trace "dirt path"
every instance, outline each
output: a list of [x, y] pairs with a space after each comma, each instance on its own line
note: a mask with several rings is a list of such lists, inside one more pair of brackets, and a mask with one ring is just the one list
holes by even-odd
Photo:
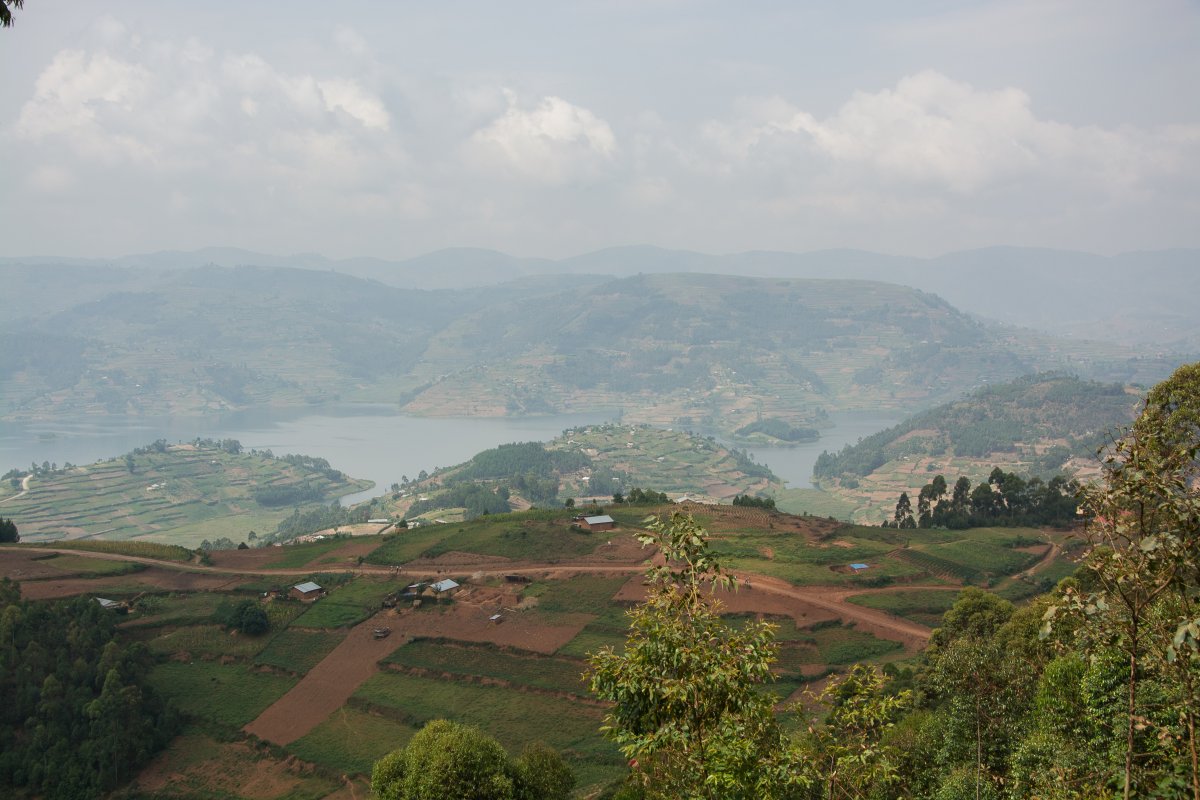
[[8, 502], [22, 497], [28, 493], [31, 480], [33, 476], [30, 474], [24, 477], [21, 484], [21, 491], [17, 494], [11, 496], [0, 500], [0, 504]]
[[[889, 638], [898, 638], [910, 649], [918, 648], [929, 638], [929, 628], [881, 611], [849, 603], [845, 597], [867, 591], [848, 587], [820, 586], [795, 587], [782, 580], [763, 576], [737, 575], [743, 586], [750, 577], [753, 591], [761, 591], [798, 600], [858, 624], [862, 629]], [[398, 570], [387, 566], [364, 565], [343, 571], [363, 575], [389, 575], [402, 580], [458, 574], [468, 574], [486, 578], [511, 575], [567, 577], [582, 574], [634, 575], [644, 572], [644, 564], [555, 563], [511, 565], [500, 568], [483, 568], [478, 564], [461, 565], [441, 564], [434, 568], [414, 569], [407, 567]], [[114, 554], [59, 548], [25, 548], [18, 552], [38, 551], [77, 554], [84, 552], [90, 557], [129, 561], [185, 572], [198, 572], [228, 575], [251, 575], [306, 576], [312, 574], [312, 568], [269, 569], [237, 569], [225, 567], [213, 567]], [[935, 588], [896, 586], [895, 591], [917, 588]]]
[[[844, 598], [863, 592], [841, 587], [815, 586], [797, 587], [778, 579], [764, 576], [754, 576], [752, 591], [762, 591], [797, 600], [828, 611], [848, 622], [854, 622], [858, 628], [885, 638], [899, 638], [910, 651], [918, 649], [929, 639], [931, 628], [897, 617], [886, 612], [850, 603]], [[740, 581], [745, 582], [745, 576], [738, 576]]]
[[377, 663], [405, 642], [404, 637], [394, 634], [384, 639], [376, 639], [371, 635], [374, 628], [388, 625], [392, 619], [391, 612], [382, 612], [351, 629], [347, 637], [288, 692], [243, 729], [247, 732], [279, 745], [286, 745], [308, 733], [344, 704], [359, 686], [377, 671]]

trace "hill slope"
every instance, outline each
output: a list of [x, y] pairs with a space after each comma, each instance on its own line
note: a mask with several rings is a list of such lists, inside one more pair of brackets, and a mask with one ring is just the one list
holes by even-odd
[[1046, 477], [1065, 471], [1076, 475], [1094, 468], [1094, 452], [1112, 430], [1133, 420], [1140, 395], [1135, 390], [1116, 384], [1100, 384], [1061, 374], [1041, 374], [983, 388], [965, 398], [930, 409], [832, 454], [821, 454], [814, 468], [814, 476], [821, 488], [858, 505], [857, 519], [877, 522], [902, 491], [916, 491], [936, 474], [943, 474], [951, 483], [961, 474], [977, 482], [995, 467]]

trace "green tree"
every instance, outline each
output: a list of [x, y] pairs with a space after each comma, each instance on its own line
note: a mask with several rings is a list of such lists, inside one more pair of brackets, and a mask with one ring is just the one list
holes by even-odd
[[904, 528], [908, 529], [915, 528], [915, 523], [913, 517], [911, 502], [907, 493], [902, 490], [895, 509], [894, 520], [896, 528]]
[[630, 612], [631, 629], [622, 653], [608, 646], [591, 657], [590, 682], [594, 694], [615, 704], [605, 719], [604, 733], [621, 747], [650, 798], [776, 798], [800, 776], [786, 764], [786, 742], [772, 711], [771, 696], [758, 688], [771, 679], [770, 666], [776, 654], [773, 626], [766, 623], [749, 624], [737, 631], [723, 622], [712, 590], [734, 588], [733, 578], [723, 572], [707, 542], [706, 535], [691, 516], [675, 512], [667, 522], [657, 517], [646, 520], [649, 533], [638, 537], [645, 546], [658, 545], [664, 562], [647, 570], [649, 589], [646, 601]]
[[517, 795], [518, 800], [567, 800], [576, 782], [574, 774], [558, 752], [539, 742], [534, 742], [525, 748], [515, 764]]
[[856, 800], [876, 796], [897, 779], [897, 763], [900, 752], [896, 745], [884, 743], [884, 738], [902, 711], [912, 703], [912, 692], [907, 689], [892, 695], [885, 690], [888, 679], [877, 667], [857, 664], [844, 677], [832, 679], [814, 700], [829, 707], [829, 712], [821, 725], [814, 720], [802, 745], [803, 761], [811, 771], [810, 794], [824, 800]]
[[1094, 552], [1086, 567], [1087, 585], [1066, 590], [1063, 603], [1046, 612], [1046, 634], [1051, 631], [1057, 613], [1066, 609], [1077, 622], [1078, 645], [1096, 661], [1120, 652], [1124, 661], [1123, 709], [1121, 713], [1122, 792], [1125, 799], [1177, 774], [1182, 763], [1190, 797], [1200, 800], [1200, 610], [1200, 497], [1197, 453], [1200, 448], [1200, 364], [1185, 365], [1149, 392], [1142, 412], [1131, 428], [1103, 453], [1103, 480], [1082, 490], [1086, 537]]
[[0, 543], [15, 543], [20, 541], [19, 533], [16, 524], [10, 519], [0, 518]]
[[[446, 800], [451, 797], [466, 800], [512, 800], [536, 796], [519, 793], [520, 778], [517, 769], [499, 743], [476, 728], [444, 720], [433, 720], [413, 736], [406, 747], [388, 754], [373, 766], [371, 789], [378, 800]], [[526, 763], [526, 773], [553, 784], [552, 768], [540, 772], [539, 763], [545, 761], [541, 756], [532, 756], [532, 761]], [[557, 800], [553, 795], [546, 800]]]

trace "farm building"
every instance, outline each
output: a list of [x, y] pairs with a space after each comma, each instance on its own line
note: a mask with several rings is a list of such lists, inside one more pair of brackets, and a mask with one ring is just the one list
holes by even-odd
[[609, 515], [585, 516], [582, 521], [583, 526], [588, 530], [592, 532], [606, 531], [614, 529], [616, 525], [615, 520]]
[[289, 593], [291, 598], [307, 601], [314, 600], [320, 597], [325, 591], [318, 584], [310, 581], [293, 586]]

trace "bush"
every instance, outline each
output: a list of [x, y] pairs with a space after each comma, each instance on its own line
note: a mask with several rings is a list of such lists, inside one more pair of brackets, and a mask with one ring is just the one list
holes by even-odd
[[265, 633], [270, 629], [269, 620], [266, 614], [256, 601], [249, 599], [245, 599], [234, 605], [223, 603], [219, 606], [215, 615], [216, 620], [228, 628], [235, 629], [242, 633], [255, 636]]

